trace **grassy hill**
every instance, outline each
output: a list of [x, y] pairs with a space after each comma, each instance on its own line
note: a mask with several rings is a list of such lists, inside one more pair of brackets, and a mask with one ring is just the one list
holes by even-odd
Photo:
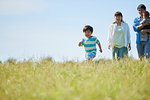
[[146, 100], [150, 99], [150, 64], [143, 61], [139, 61], [132, 59], [125, 59], [118, 62], [113, 62], [109, 60], [104, 60], [102, 59], [98, 61], [94, 61], [93, 63], [80, 62], [76, 62], [70, 61], [61, 63], [55, 62], [51, 59], [44, 58], [39, 61], [31, 61], [33, 60], [17, 62], [16, 60], [9, 60], [3, 63], [0, 63], [0, 100]]

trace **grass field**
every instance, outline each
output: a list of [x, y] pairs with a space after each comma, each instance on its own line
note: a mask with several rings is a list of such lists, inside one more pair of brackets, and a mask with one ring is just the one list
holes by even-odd
[[89, 64], [85, 62], [75, 62], [71, 61], [60, 63], [52, 61], [51, 59], [44, 58], [39, 61], [31, 61], [33, 60], [18, 62], [11, 60], [0, 64], [0, 100], [146, 100], [150, 99], [150, 64], [143, 61], [139, 61], [132, 59], [125, 59], [118, 62], [113, 62], [109, 60], [104, 60], [102, 59]]

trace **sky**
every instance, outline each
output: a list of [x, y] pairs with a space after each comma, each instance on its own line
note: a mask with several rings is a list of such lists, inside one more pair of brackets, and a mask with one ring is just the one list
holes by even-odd
[[69, 61], [67, 60], [81, 61], [85, 60], [85, 54], [84, 47], [78, 47], [78, 43], [81, 41], [84, 36], [82, 30], [85, 25], [90, 25], [95, 29], [92, 35], [97, 37], [100, 41], [103, 50], [103, 54], [98, 51], [95, 60], [100, 59], [112, 59], [112, 51], [108, 49], [108, 44], [107, 39], [109, 26], [114, 20], [114, 13], [117, 11], [121, 11], [123, 15], [123, 20], [129, 25], [131, 34], [131, 51], [129, 52], [129, 56], [133, 56], [136, 59], [138, 59], [135, 40], [137, 34], [134, 32], [132, 27], [134, 18], [138, 17], [139, 15], [137, 11], [137, 7], [139, 4], [143, 4], [147, 7], [147, 11], [150, 11], [150, 0], [0, 0], [0, 61], [5, 61], [10, 58], [14, 58], [18, 60], [29, 59], [29, 58], [38, 59], [44, 57], [52, 57], [56, 61]]

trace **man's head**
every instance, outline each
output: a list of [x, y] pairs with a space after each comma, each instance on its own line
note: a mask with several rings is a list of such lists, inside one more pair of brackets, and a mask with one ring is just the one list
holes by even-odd
[[140, 4], [137, 8], [138, 12], [140, 15], [141, 16], [143, 16], [143, 13], [146, 12], [146, 6], [144, 4]]

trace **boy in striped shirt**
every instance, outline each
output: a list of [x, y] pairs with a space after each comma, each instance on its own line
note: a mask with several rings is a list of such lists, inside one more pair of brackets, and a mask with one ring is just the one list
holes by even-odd
[[96, 56], [96, 50], [97, 52], [96, 45], [97, 44], [99, 48], [99, 50], [102, 54], [102, 50], [99, 40], [94, 36], [92, 36], [93, 31], [93, 27], [89, 26], [91, 25], [86, 25], [83, 29], [83, 30], [85, 37], [86, 38], [83, 38], [81, 42], [80, 41], [78, 45], [80, 46], [84, 46], [86, 54], [86, 58], [89, 62], [90, 61]]

